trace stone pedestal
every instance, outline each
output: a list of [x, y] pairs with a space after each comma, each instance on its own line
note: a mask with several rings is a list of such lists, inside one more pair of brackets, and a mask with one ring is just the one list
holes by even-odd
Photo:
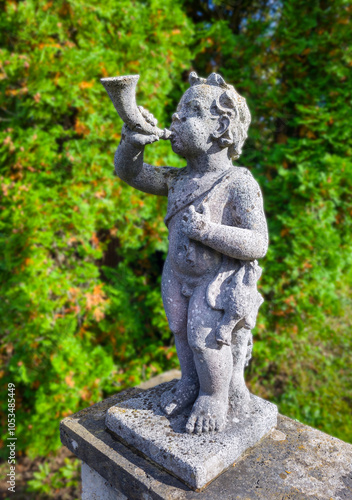
[[160, 397], [165, 390], [171, 390], [176, 381], [171, 381], [157, 386], [139, 394], [112, 407], [108, 410], [106, 418], [106, 426], [112, 432], [114, 436], [128, 446], [133, 447], [144, 456], [174, 475], [194, 490], [198, 491], [202, 489], [220, 474], [230, 467], [245, 451], [253, 446], [277, 425], [277, 407], [271, 403], [255, 396], [251, 395], [250, 412], [230, 422], [223, 432], [215, 432], [199, 435], [185, 433], [185, 427], [191, 408], [186, 413], [173, 417], [166, 417], [160, 407]]
[[182, 500], [194, 499], [209, 500], [242, 500], [269, 499], [282, 500], [286, 499], [305, 500], [352, 500], [352, 446], [337, 439], [283, 416], [279, 416], [277, 428], [241, 457], [226, 471], [209, 484], [206, 489], [199, 493], [194, 491], [159, 465], [144, 458], [115, 438], [105, 427], [105, 420], [108, 409], [140, 394], [143, 390], [135, 387], [64, 419], [61, 424], [61, 441], [82, 461], [83, 499], [116, 500], [149, 500], [153, 499]]

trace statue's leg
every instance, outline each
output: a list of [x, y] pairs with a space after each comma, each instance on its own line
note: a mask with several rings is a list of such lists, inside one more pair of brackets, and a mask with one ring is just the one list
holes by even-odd
[[193, 352], [200, 384], [199, 395], [194, 405], [186, 426], [187, 433], [200, 433], [215, 430], [222, 430], [225, 426], [228, 407], [228, 399], [229, 389], [232, 373], [232, 359], [231, 346], [224, 345], [220, 346], [216, 340], [215, 333], [222, 317], [223, 312], [212, 309], [205, 300], [206, 283], [195, 290], [190, 300], [188, 315], [188, 340]]
[[169, 326], [175, 337], [175, 342], [178, 356], [180, 363], [182, 375], [181, 380], [174, 386], [172, 390], [164, 392], [161, 398], [161, 406], [166, 414], [171, 415], [178, 413], [195, 401], [199, 391], [199, 382], [192, 351], [188, 343], [187, 334], [187, 319], [189, 298], [183, 296], [181, 292], [181, 285], [171, 268], [167, 258], [163, 269], [162, 282], [162, 296], [167, 319], [168, 317]]
[[231, 346], [232, 342], [232, 334], [240, 318], [232, 315], [230, 311], [225, 312], [221, 322], [218, 326], [215, 333], [216, 339], [218, 343], [226, 345]]
[[232, 344], [233, 366], [232, 376], [230, 386], [229, 398], [231, 409], [238, 415], [248, 410], [248, 404], [250, 400], [250, 395], [245, 383], [244, 372], [247, 360], [248, 347], [252, 339], [252, 335], [250, 330], [241, 327], [240, 329], [234, 332], [232, 336]]

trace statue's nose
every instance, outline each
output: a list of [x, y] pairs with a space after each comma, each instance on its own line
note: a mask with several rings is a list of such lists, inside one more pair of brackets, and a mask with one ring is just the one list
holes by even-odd
[[178, 113], [174, 113], [172, 116], [172, 120], [175, 121], [180, 121], [180, 119]]

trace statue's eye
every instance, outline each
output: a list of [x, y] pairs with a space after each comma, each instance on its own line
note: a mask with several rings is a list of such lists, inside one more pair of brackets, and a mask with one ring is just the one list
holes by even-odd
[[188, 104], [188, 109], [192, 112], [196, 112], [197, 114], [200, 110], [200, 106], [198, 102], [196, 101], [190, 101]]

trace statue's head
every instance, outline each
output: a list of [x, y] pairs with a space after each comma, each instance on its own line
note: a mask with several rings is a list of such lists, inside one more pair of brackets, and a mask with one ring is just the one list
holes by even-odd
[[190, 87], [183, 96], [173, 117], [171, 128], [172, 134], [171, 141], [174, 152], [186, 157], [195, 156], [201, 153], [214, 151], [214, 148], [228, 148], [228, 156], [232, 159], [238, 159], [242, 151], [242, 147], [247, 137], [247, 133], [251, 118], [245, 99], [237, 93], [233, 86], [227, 84], [220, 75], [213, 73], [206, 79], [198, 77], [196, 73], [192, 72], [189, 77]]

